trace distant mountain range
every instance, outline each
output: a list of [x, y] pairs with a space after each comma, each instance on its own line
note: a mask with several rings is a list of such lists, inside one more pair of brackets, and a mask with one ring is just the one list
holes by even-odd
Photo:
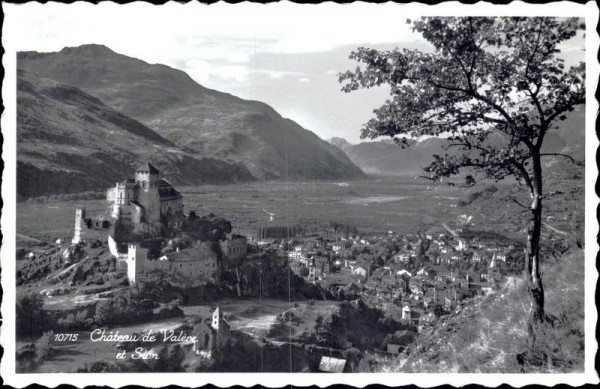
[[20, 198], [101, 188], [127, 176], [140, 161], [148, 159], [156, 163], [175, 184], [192, 184], [233, 182], [268, 179], [344, 179], [363, 178], [364, 174], [343, 152], [291, 120], [284, 118], [265, 103], [246, 100], [201, 86], [183, 72], [164, 65], [151, 64], [116, 53], [102, 45], [85, 45], [53, 53], [21, 52], [17, 55], [18, 70], [18, 194]]
[[[367, 142], [352, 144], [343, 138], [335, 137], [327, 141], [343, 150], [349, 158], [367, 174], [395, 176], [409, 175], [414, 176], [423, 172], [423, 168], [429, 165], [433, 160], [433, 154], [443, 155], [447, 152], [442, 148], [446, 140], [438, 138], [431, 138], [421, 141], [410, 147], [404, 149], [390, 140]], [[584, 107], [582, 106], [568, 114], [566, 121], [558, 122], [559, 128], [548, 133], [544, 140], [544, 152], [553, 153], [565, 153], [580, 161], [585, 161], [585, 116]], [[559, 156], [554, 158], [547, 158], [543, 161], [549, 166], [554, 166], [561, 169], [570, 169], [569, 162]], [[500, 145], [506, 143], [498, 136], [490, 136], [489, 142]]]

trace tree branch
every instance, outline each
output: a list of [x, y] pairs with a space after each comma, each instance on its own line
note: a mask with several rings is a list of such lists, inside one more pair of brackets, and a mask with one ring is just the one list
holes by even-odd
[[525, 205], [524, 205], [517, 200], [516, 198], [512, 197], [508, 198], [511, 200], [521, 207], [525, 209], [530, 210], [530, 207]]
[[532, 181], [529, 175], [529, 174], [521, 162], [520, 164], [516, 159], [512, 158], [511, 159], [512, 164], [519, 170], [519, 171], [530, 191], [530, 193], [533, 193], [533, 186]]

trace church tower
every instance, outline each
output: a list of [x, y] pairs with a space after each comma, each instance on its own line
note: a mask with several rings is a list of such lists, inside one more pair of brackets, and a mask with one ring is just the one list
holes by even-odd
[[139, 185], [138, 202], [144, 207], [144, 215], [148, 223], [155, 224], [160, 222], [160, 201], [158, 189], [159, 177], [159, 170], [150, 163], [145, 163], [137, 169], [135, 173], [135, 182]]
[[215, 331], [219, 331], [219, 329], [222, 329], [223, 325], [223, 314], [219, 306], [218, 305], [212, 315], [212, 327]]

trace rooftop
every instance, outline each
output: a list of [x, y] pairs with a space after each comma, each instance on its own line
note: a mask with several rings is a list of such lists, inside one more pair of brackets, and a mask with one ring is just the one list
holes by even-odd
[[136, 168], [136, 172], [148, 172], [151, 174], [159, 174], [159, 170], [149, 162], [146, 162], [141, 165], [137, 170]]
[[343, 372], [346, 364], [346, 360], [344, 359], [335, 358], [326, 356], [322, 356], [319, 365], [319, 370], [323, 372], [332, 372], [339, 373]]

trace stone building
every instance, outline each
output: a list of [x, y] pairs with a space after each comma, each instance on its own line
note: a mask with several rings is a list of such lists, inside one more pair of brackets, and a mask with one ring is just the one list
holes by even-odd
[[220, 247], [226, 259], [232, 261], [236, 261], [245, 258], [247, 254], [247, 238], [244, 236], [231, 234], [227, 234], [226, 239], [219, 242]]
[[196, 329], [196, 341], [193, 346], [193, 351], [198, 355], [205, 358], [210, 358], [214, 357], [216, 353], [229, 345], [231, 337], [231, 329], [229, 323], [224, 319], [222, 311], [218, 305], [212, 314], [211, 324], [201, 323]]
[[129, 244], [126, 258], [128, 273], [128, 277], [130, 284], [135, 284], [139, 282], [144, 282], [152, 279], [154, 273], [161, 271], [166, 273], [175, 280], [186, 281], [187, 286], [194, 286], [214, 279], [218, 269], [217, 254], [211, 249], [209, 244], [197, 242], [192, 247], [167, 253], [157, 258], [148, 258], [148, 249], [143, 248], [135, 244]]
[[134, 224], [136, 232], [145, 232], [156, 231], [164, 223], [169, 223], [169, 219], [176, 215], [181, 216], [183, 212], [183, 199], [180, 193], [167, 181], [160, 178], [160, 171], [150, 163], [145, 163], [135, 171], [135, 178], [130, 178], [116, 183], [114, 187], [107, 189], [107, 200], [109, 204], [109, 213], [114, 220], [129, 220]]

